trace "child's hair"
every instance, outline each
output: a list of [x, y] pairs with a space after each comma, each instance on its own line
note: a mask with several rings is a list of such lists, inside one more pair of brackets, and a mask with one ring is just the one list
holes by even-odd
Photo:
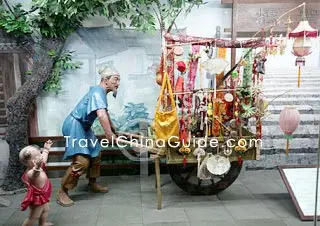
[[39, 149], [39, 147], [32, 145], [30, 145], [25, 147], [20, 151], [19, 156], [19, 160], [25, 165], [29, 164], [28, 163], [28, 159], [29, 161], [31, 157], [31, 150], [32, 148], [36, 148]]

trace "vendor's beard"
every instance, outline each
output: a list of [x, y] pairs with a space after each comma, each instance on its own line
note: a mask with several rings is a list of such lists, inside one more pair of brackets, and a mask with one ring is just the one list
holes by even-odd
[[116, 98], [117, 96], [117, 89], [114, 89], [113, 92], [113, 97]]

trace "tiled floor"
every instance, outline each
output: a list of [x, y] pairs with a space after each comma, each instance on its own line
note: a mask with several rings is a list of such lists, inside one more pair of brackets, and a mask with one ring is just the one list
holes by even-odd
[[[59, 179], [51, 179], [54, 186], [53, 190], [49, 220], [59, 226], [153, 226], [254, 226], [296, 226], [315, 225], [312, 221], [301, 221], [294, 205], [277, 170], [271, 171], [242, 171], [239, 177], [229, 188], [215, 196], [192, 196], [184, 192], [177, 187], [168, 175], [161, 175], [163, 197], [162, 210], [157, 210], [154, 182], [154, 175], [148, 177], [132, 176], [102, 177], [101, 182], [108, 185], [110, 192], [106, 194], [94, 194], [87, 191], [85, 178], [81, 180], [76, 190], [70, 193], [75, 202], [74, 206], [66, 208], [56, 204], [55, 197], [60, 181]], [[28, 212], [21, 212], [18, 207], [25, 194], [20, 194], [9, 196], [2, 196], [12, 202], [10, 207], [0, 207], [0, 225], [11, 226], [20, 226]]]

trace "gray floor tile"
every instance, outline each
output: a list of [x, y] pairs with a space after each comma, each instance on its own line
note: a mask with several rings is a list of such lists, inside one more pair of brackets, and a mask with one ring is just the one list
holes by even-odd
[[245, 185], [246, 187], [251, 193], [256, 194], [263, 194], [282, 193], [287, 193], [287, 190], [282, 187], [277, 183], [273, 180], [267, 180], [262, 183], [260, 181], [260, 183], [258, 182]]
[[244, 200], [236, 202], [235, 201], [231, 201], [227, 200], [229, 201], [223, 201], [223, 203], [225, 207], [231, 214], [236, 220], [249, 219], [258, 219], [271, 218], [275, 219], [276, 217], [268, 208], [267, 206], [263, 205], [261, 201], [255, 200]]
[[124, 225], [137, 224], [141, 224], [143, 223], [142, 218], [142, 213], [141, 208], [127, 206], [125, 205], [102, 205], [100, 211], [99, 216], [98, 214], [97, 226], [103, 226], [107, 225], [109, 226]]
[[161, 222], [163, 223], [156, 223], [144, 224], [144, 226], [190, 226], [189, 222], [168, 222], [170, 223], [166, 222]]
[[[162, 207], [165, 208], [180, 207], [191, 206], [195, 206], [195, 204], [201, 202], [201, 205], [210, 206], [210, 205], [214, 206], [218, 204], [220, 204], [220, 200], [218, 200], [217, 196], [193, 196], [184, 194], [182, 195], [177, 195], [173, 193], [164, 192], [162, 195]], [[142, 200], [142, 205], [145, 207], [154, 208], [157, 204], [156, 194], [152, 192], [147, 194], [143, 193], [141, 198]]]
[[157, 223], [162, 223], [167, 222], [165, 223], [178, 222], [187, 222], [188, 220], [186, 213], [183, 208], [165, 208], [161, 210], [147, 208], [143, 208], [143, 222], [144, 224]]
[[223, 207], [223, 205], [222, 201], [218, 200], [213, 200], [215, 201], [210, 200], [202, 201], [197, 201], [185, 199], [185, 200], [179, 202], [173, 203], [170, 204], [170, 207], [188, 208], [199, 207], [218, 207]]
[[[169, 175], [161, 175], [162, 189], [162, 210], [157, 210], [156, 190], [154, 186], [154, 175], [142, 177], [138, 176], [123, 176], [105, 177], [99, 178], [102, 184], [108, 185], [110, 191], [106, 194], [97, 194], [89, 192], [87, 188], [87, 182], [86, 178], [80, 178], [78, 186], [69, 193], [76, 203], [71, 207], [62, 207], [55, 202], [56, 193], [60, 185], [60, 178], [51, 180], [54, 189], [51, 198], [49, 218], [55, 225], [100, 226], [140, 226], [144, 225], [151, 226], [164, 225], [181, 226], [200, 226], [204, 225], [223, 226], [245, 225], [300, 226], [313, 225], [311, 221], [305, 222], [301, 221], [289, 195], [277, 170], [265, 171], [247, 171], [243, 170], [237, 180], [229, 187], [217, 196], [193, 196], [178, 188]], [[0, 208], [0, 225], [11, 226], [20, 226], [28, 213], [19, 210], [20, 203], [26, 194], [22, 194], [6, 196], [12, 203], [8, 208]]]
[[206, 207], [196, 206], [192, 208], [185, 208], [186, 213], [188, 217], [189, 221], [212, 221], [223, 220], [228, 221], [228, 220], [232, 221], [233, 219], [232, 215], [229, 212], [223, 205], [222, 206], [216, 207]]
[[[6, 208], [7, 209], [0, 210], [0, 216], [3, 214], [9, 214], [3, 217], [6, 218], [8, 218], [4, 221], [3, 225], [8, 226], [13, 226], [17, 225], [21, 226], [23, 222], [27, 217], [29, 213], [29, 209], [22, 211], [20, 209]], [[50, 204], [50, 208], [48, 217], [48, 221], [53, 222], [58, 211], [58, 207], [55, 206]], [[2, 218], [2, 217], [0, 218], [1, 220]], [[1, 222], [0, 224], [1, 226]]]
[[3, 225], [6, 226], [21, 226], [23, 222], [27, 217], [29, 212], [27, 210], [25, 211], [16, 210], [11, 216]]
[[261, 173], [264, 176], [268, 178], [277, 179], [281, 179], [281, 176], [279, 170], [275, 169], [277, 170], [262, 170], [257, 172]]
[[235, 226], [238, 225], [233, 222], [234, 221], [224, 220], [219, 220], [217, 221], [192, 221], [190, 222], [190, 226]]
[[284, 199], [275, 200], [273, 199], [266, 199], [268, 200], [264, 200], [264, 204], [268, 207], [271, 212], [272, 212], [277, 216], [281, 218], [296, 217], [298, 217], [299, 216], [294, 204], [291, 199], [286, 200]]
[[240, 226], [273, 226], [287, 226], [284, 222], [283, 220], [273, 219], [260, 219], [256, 220], [241, 220], [237, 221], [237, 224]]
[[7, 196], [3, 196], [11, 202], [10, 206], [7, 208], [20, 209], [20, 205], [25, 196], [26, 193], [20, 193], [22, 194], [18, 194]]
[[[101, 205], [105, 196], [108, 196], [108, 193], [95, 193], [84, 191], [77, 191], [75, 192], [70, 192], [70, 198], [74, 201], [75, 205], [80, 206], [97, 205]], [[55, 201], [56, 196], [52, 196], [53, 200], [51, 201]]]
[[56, 215], [54, 219], [54, 223], [57, 225], [84, 225], [85, 222], [87, 222], [87, 225], [95, 225], [97, 221], [99, 212], [99, 205], [83, 205], [78, 202], [73, 205], [74, 206], [68, 207], [62, 207], [58, 208]]
[[121, 195], [115, 195], [111, 193], [107, 195], [105, 195], [102, 199], [102, 205], [122, 205], [126, 206], [131, 207], [141, 208], [142, 205], [141, 196], [140, 194], [132, 194], [128, 193], [120, 196]]
[[253, 195], [247, 187], [241, 184], [233, 184], [225, 190], [221, 192], [217, 195], [220, 201], [221, 200], [238, 200], [241, 196], [241, 199], [254, 199], [254, 197]]
[[12, 208], [2, 207], [0, 207], [0, 226], [2, 226], [9, 218], [10, 220], [10, 217], [14, 214], [16, 210]]
[[[314, 222], [312, 221], [303, 221], [298, 217], [290, 217], [292, 218], [288, 218], [284, 219], [284, 223], [285, 222], [287, 226], [313, 226], [314, 224]], [[320, 223], [318, 219], [317, 225], [320, 225]]]

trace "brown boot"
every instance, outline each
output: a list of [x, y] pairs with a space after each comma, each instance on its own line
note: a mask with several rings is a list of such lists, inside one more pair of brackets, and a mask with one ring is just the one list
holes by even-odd
[[89, 185], [88, 185], [92, 192], [97, 193], [106, 193], [108, 192], [108, 188], [100, 185], [98, 183], [94, 182], [95, 183], [89, 183]]
[[66, 191], [64, 191], [61, 187], [58, 191], [57, 196], [57, 203], [64, 207], [68, 207], [73, 205], [74, 204], [73, 200], [71, 200]]

